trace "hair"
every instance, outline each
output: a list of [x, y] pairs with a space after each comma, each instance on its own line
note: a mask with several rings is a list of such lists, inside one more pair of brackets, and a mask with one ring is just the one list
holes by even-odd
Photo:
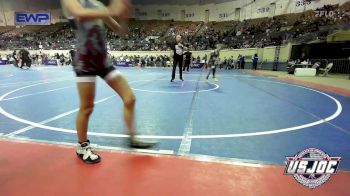
[[105, 5], [106, 6], [108, 6], [110, 2], [110, 0], [97, 0], [99, 1]]

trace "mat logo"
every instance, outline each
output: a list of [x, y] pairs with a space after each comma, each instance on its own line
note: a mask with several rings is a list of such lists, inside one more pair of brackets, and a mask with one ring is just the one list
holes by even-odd
[[51, 18], [50, 13], [22, 13], [16, 12], [18, 13], [15, 13], [16, 24], [17, 26], [34, 25], [50, 25], [51, 23]]
[[323, 184], [330, 179], [331, 175], [336, 174], [341, 158], [342, 157], [331, 157], [327, 154], [321, 150], [314, 148], [308, 148], [292, 157], [287, 157], [285, 175], [291, 175], [301, 184], [312, 189], [313, 189]]

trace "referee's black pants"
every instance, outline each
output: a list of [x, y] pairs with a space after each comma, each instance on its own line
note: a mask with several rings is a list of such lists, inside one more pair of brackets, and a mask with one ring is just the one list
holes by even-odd
[[173, 65], [172, 75], [172, 79], [170, 80], [174, 80], [175, 78], [176, 67], [179, 66], [180, 81], [181, 80], [183, 80], [182, 73], [183, 58], [174, 58]]

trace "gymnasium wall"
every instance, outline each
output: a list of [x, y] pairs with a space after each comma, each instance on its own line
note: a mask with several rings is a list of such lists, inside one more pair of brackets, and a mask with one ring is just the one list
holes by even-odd
[[236, 1], [232, 1], [220, 3], [194, 4], [195, 5], [182, 6], [180, 2], [177, 4], [166, 5], [166, 3], [150, 5], [149, 4], [145, 5], [140, 4], [134, 6], [134, 17], [141, 20], [164, 20], [173, 19], [177, 21], [185, 20], [186, 21], [205, 21], [205, 11], [209, 9], [209, 21], [215, 21], [240, 20], [267, 17], [271, 17], [277, 15], [302, 12], [308, 10], [314, 10], [325, 5], [332, 4], [342, 4], [348, 1], [346, 0], [326, 0], [310, 1], [310, 4], [305, 0], [277, 0], [273, 1], [269, 0], [261, 0], [257, 1], [251, 0], [238, 0]]

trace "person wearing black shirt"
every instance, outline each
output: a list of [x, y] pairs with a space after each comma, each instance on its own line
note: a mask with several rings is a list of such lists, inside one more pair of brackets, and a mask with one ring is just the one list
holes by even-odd
[[185, 60], [185, 64], [183, 70], [184, 71], [185, 71], [187, 67], [187, 72], [189, 72], [190, 63], [191, 65], [192, 63], [192, 54], [189, 50], [189, 48], [187, 48], [187, 50], [184, 54]]
[[72, 49], [69, 51], [71, 60], [73, 63], [75, 56], [75, 50]]
[[19, 51], [20, 55], [21, 63], [20, 67], [22, 70], [24, 66], [28, 67], [29, 69], [31, 66], [31, 62], [32, 62], [29, 56], [29, 51], [25, 49], [22, 49]]
[[180, 80], [184, 81], [182, 77], [182, 71], [183, 57], [184, 45], [182, 44], [181, 37], [182, 36], [178, 35], [176, 37], [176, 42], [171, 45], [171, 51], [172, 49], [171, 55], [173, 58], [173, 64], [172, 77], [171, 81], [172, 83], [175, 78], [175, 75], [177, 64], [179, 67]]
[[12, 56], [14, 60], [14, 64], [17, 68], [18, 66], [18, 61], [19, 61], [17, 57], [17, 52], [15, 49], [12, 55]]
[[17, 51], [15, 49], [12, 55], [13, 58], [16, 59]]
[[302, 62], [306, 61], [307, 63], [308, 59], [308, 58], [305, 53], [302, 53], [302, 55], [300, 59], [300, 62]]

